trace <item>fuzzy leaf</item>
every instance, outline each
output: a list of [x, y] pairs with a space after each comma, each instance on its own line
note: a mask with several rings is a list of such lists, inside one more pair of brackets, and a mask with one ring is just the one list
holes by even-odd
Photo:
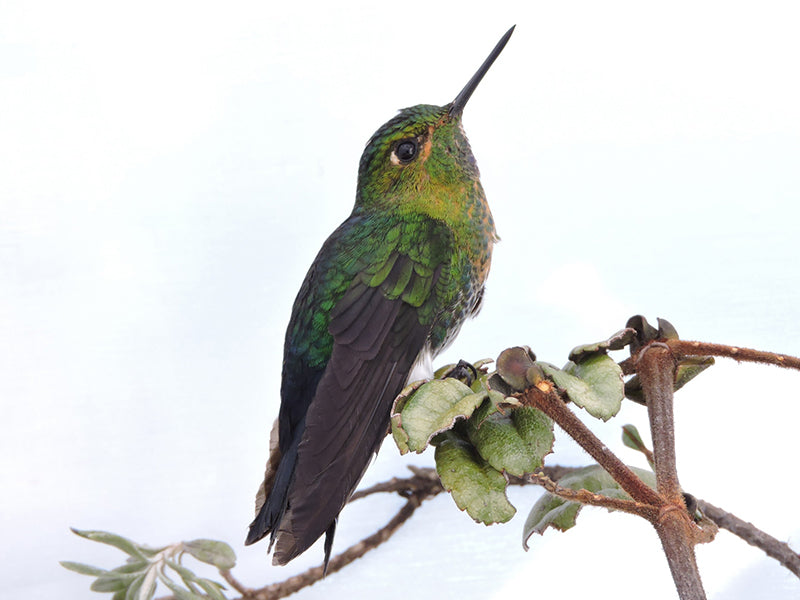
[[570, 351], [569, 360], [576, 363], [579, 363], [596, 353], [605, 353], [610, 350], [620, 350], [630, 343], [636, 337], [636, 331], [630, 328], [626, 328], [617, 332], [609, 338], [600, 342], [579, 346]]
[[198, 539], [183, 543], [184, 550], [200, 561], [215, 566], [220, 569], [230, 569], [234, 567], [236, 563], [236, 555], [230, 546], [225, 542], [207, 539]]
[[133, 560], [129, 559], [127, 563], [119, 567], [112, 569], [111, 573], [122, 573], [126, 574], [135, 573], [140, 573], [147, 570], [151, 563], [144, 560]]
[[161, 582], [169, 588], [177, 600], [203, 600], [204, 596], [182, 587], [164, 575], [159, 573], [158, 578]]
[[674, 390], [677, 391], [698, 375], [711, 366], [715, 364], [715, 360], [713, 356], [686, 356], [679, 361], [676, 367]]
[[623, 432], [622, 439], [624, 445], [630, 448], [641, 452], [646, 447], [637, 428], [634, 425], [628, 424], [622, 427]]
[[60, 566], [77, 573], [96, 577], [107, 574], [107, 570], [80, 563], [69, 561], [60, 561]]
[[493, 405], [487, 402], [477, 410], [467, 424], [467, 432], [470, 440], [482, 457], [495, 469], [519, 476], [529, 473], [542, 466], [545, 454], [551, 453], [554, 439], [552, 420], [539, 410], [531, 407], [521, 407], [511, 410], [509, 415], [494, 411], [488, 415]]
[[622, 439], [624, 445], [630, 448], [638, 451], [644, 454], [651, 468], [654, 469], [654, 465], [652, 459], [652, 454], [647, 447], [637, 429], [634, 425], [628, 424], [621, 429], [623, 430]]
[[583, 408], [593, 416], [606, 421], [619, 412], [624, 394], [624, 387], [621, 370], [614, 360], [604, 354], [595, 354], [579, 364], [568, 362], [563, 371], [547, 363], [537, 363], [546, 374], [551, 377], [558, 387], [564, 389], [571, 401]]
[[575, 403], [586, 409], [591, 415], [606, 421], [617, 414], [621, 407], [621, 403], [624, 396], [624, 385], [622, 371], [618, 364], [611, 358], [604, 354], [597, 354], [585, 359], [581, 362], [570, 365], [567, 371], [588, 383], [597, 401], [584, 404]]
[[458, 418], [468, 418], [479, 405], [489, 396], [485, 391], [475, 393], [463, 383], [455, 379], [431, 380], [418, 388], [411, 396], [401, 403], [401, 396], [396, 401], [391, 420], [393, 437], [402, 454], [412, 451], [421, 453], [436, 434], [451, 428]]
[[84, 538], [113, 546], [121, 550], [132, 557], [139, 559], [146, 559], [145, 554], [139, 546], [130, 540], [119, 535], [103, 531], [81, 530], [71, 528], [74, 533]]
[[216, 582], [211, 580], [205, 579], [199, 579], [197, 582], [202, 588], [206, 593], [209, 596], [215, 600], [226, 600], [225, 595], [221, 592], [222, 586]]
[[129, 584], [126, 590], [125, 596], [125, 600], [138, 600], [143, 597], [140, 592], [145, 579], [145, 574], [141, 574]]
[[447, 432], [438, 436], [435, 456], [436, 468], [444, 489], [450, 492], [457, 506], [468, 513], [475, 521], [487, 524], [506, 522], [512, 518], [516, 511], [505, 495], [506, 482], [505, 477], [477, 454], [470, 444], [453, 432]]
[[[543, 534], [549, 526], [562, 531], [565, 531], [575, 525], [577, 516], [582, 507], [580, 503], [566, 500], [546, 492], [534, 505], [527, 518], [523, 530], [523, 549], [528, 550], [528, 541], [533, 533]], [[585, 489], [591, 492], [614, 498], [629, 498], [612, 477], [600, 465], [593, 465], [576, 470], [561, 478], [558, 482], [560, 486], [574, 490]], [[655, 477], [652, 472], [634, 467], [630, 467], [642, 481], [650, 487], [655, 488]]]
[[140, 576], [135, 574], [116, 574], [112, 576], [108, 575], [99, 576], [91, 585], [90, 590], [98, 592], [115, 592], [127, 590], [127, 588]]

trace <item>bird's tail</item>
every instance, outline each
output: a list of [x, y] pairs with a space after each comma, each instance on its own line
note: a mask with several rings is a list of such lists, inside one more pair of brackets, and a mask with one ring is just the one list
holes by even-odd
[[257, 496], [257, 504], [261, 502], [255, 518], [250, 525], [245, 545], [250, 545], [264, 538], [267, 534], [271, 533], [270, 550], [275, 539], [276, 533], [287, 507], [288, 491], [297, 458], [297, 450], [301, 436], [295, 436], [290, 446], [285, 454], [281, 455], [277, 442], [274, 428], [270, 445], [271, 450], [264, 481]]

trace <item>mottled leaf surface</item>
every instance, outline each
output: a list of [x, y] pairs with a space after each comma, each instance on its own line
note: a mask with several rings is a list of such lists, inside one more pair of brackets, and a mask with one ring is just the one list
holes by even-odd
[[529, 473], [542, 466], [545, 455], [551, 452], [554, 440], [552, 420], [539, 410], [531, 407], [520, 407], [503, 413], [495, 411], [488, 415], [493, 405], [486, 403], [476, 411], [468, 422], [466, 429], [470, 440], [480, 454], [494, 469], [519, 476]]
[[565, 391], [572, 402], [586, 410], [593, 416], [606, 421], [615, 415], [619, 411], [624, 394], [624, 387], [621, 369], [614, 360], [602, 353], [598, 353], [578, 363], [569, 362], [563, 370], [546, 363], [537, 363], [546, 374], [551, 377], [557, 386]]
[[185, 551], [201, 562], [213, 565], [221, 569], [230, 569], [234, 567], [236, 563], [236, 557], [234, 552], [230, 546], [226, 543], [221, 541], [206, 539], [196, 539], [183, 544]]
[[630, 328], [626, 328], [617, 332], [609, 338], [605, 340], [591, 344], [587, 344], [574, 348], [570, 353], [569, 360], [573, 362], [580, 363], [588, 357], [597, 353], [606, 353], [607, 351], [620, 350], [632, 342], [636, 335], [636, 331]]
[[425, 449], [434, 435], [451, 428], [457, 419], [469, 417], [477, 407], [487, 399], [489, 393], [485, 391], [474, 392], [465, 384], [455, 379], [450, 378], [441, 380], [433, 380], [422, 385], [407, 397], [402, 394], [396, 399], [391, 420], [393, 437], [402, 454], [412, 451], [419, 453]]
[[436, 468], [443, 486], [452, 496], [457, 506], [468, 513], [475, 521], [487, 524], [506, 522], [512, 518], [516, 511], [505, 495], [506, 481], [504, 476], [476, 453], [470, 443], [453, 432], [446, 432], [438, 437], [435, 455]]

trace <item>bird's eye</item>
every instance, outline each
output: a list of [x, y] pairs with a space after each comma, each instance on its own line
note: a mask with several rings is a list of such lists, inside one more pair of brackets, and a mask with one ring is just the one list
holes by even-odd
[[417, 145], [416, 140], [410, 139], [401, 141], [397, 146], [395, 150], [395, 154], [398, 160], [402, 163], [407, 163], [414, 159], [417, 153]]

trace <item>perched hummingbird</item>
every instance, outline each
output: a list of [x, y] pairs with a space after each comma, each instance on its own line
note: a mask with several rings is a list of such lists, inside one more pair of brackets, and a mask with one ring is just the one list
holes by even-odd
[[513, 33], [511, 27], [453, 102], [444, 106], [420, 105], [405, 109], [379, 129], [368, 142], [360, 161], [355, 205], [349, 218], [327, 239], [310, 268], [295, 300], [285, 340], [280, 410], [271, 441], [271, 454], [246, 543], [251, 544], [271, 533], [270, 549], [275, 544], [273, 563], [282, 566], [306, 550], [325, 533], [325, 568], [329, 559], [338, 516], [388, 432], [391, 405], [416, 367], [430, 368], [432, 358], [453, 340], [465, 319], [476, 314], [480, 307], [496, 232], [471, 149], [461, 124], [464, 106]]

